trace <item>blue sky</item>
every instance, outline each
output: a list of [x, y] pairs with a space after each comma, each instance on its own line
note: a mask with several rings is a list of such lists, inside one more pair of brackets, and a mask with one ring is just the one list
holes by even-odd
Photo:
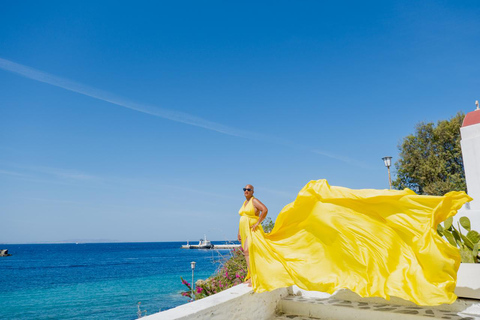
[[238, 2], [210, 1], [134, 2], [110, 1], [54, 2], [23, 1], [3, 3], [0, 14], [0, 216], [2, 223], [0, 243], [46, 242], [82, 239], [128, 241], [172, 241], [195, 240], [205, 235], [214, 240], [235, 239], [238, 225], [238, 211], [243, 200], [242, 187], [249, 182], [256, 186], [256, 196], [268, 206], [273, 219], [309, 180], [326, 178], [331, 184], [355, 188], [388, 188], [387, 173], [381, 158], [388, 155], [398, 158], [397, 144], [421, 121], [432, 122], [475, 110], [474, 101], [479, 98], [480, 70], [480, 4], [476, 1], [306, 1]]

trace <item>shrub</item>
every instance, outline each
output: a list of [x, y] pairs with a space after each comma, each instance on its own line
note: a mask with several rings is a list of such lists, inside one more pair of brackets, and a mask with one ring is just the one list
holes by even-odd
[[[181, 292], [182, 296], [197, 300], [222, 291], [232, 287], [243, 282], [248, 272], [247, 265], [243, 251], [240, 247], [239, 249], [233, 249], [230, 256], [224, 261], [218, 261], [222, 264], [213, 276], [205, 280], [198, 280], [195, 285], [194, 296], [192, 298], [192, 286], [185, 280], [181, 278], [182, 282], [188, 289], [188, 291]], [[265, 233], [270, 233], [274, 226], [274, 222], [268, 217], [261, 222]]]
[[182, 282], [189, 290], [181, 293], [182, 295], [196, 300], [223, 291], [236, 285], [242, 283], [247, 274], [247, 267], [245, 258], [242, 249], [232, 249], [230, 258], [225, 261], [213, 276], [205, 280], [198, 280], [196, 283], [194, 293], [194, 297], [191, 296], [192, 288], [190, 284], [182, 278]]

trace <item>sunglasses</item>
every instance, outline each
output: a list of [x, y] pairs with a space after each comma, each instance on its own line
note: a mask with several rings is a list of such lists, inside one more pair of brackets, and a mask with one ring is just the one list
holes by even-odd
[[249, 191], [249, 192], [253, 190], [250, 188], [243, 188], [244, 193], [245, 191]]

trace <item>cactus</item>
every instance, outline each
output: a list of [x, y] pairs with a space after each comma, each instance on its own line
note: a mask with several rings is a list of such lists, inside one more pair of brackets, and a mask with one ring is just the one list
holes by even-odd
[[[460, 249], [461, 261], [464, 263], [480, 263], [478, 253], [480, 246], [480, 235], [477, 231], [471, 230], [471, 225], [470, 220], [466, 217], [460, 217], [458, 225], [458, 230], [453, 224], [453, 216], [444, 221], [444, 225], [439, 224], [437, 227], [437, 233], [442, 236], [452, 245]], [[462, 227], [467, 231], [466, 235], [462, 234], [461, 228]]]
[[459, 219], [461, 226], [462, 224], [462, 227], [468, 231], [470, 231], [471, 223], [470, 225], [470, 220], [466, 217], [462, 217]]

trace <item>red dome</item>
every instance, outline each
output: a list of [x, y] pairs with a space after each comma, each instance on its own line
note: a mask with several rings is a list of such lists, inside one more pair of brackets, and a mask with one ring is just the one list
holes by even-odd
[[463, 121], [462, 127], [478, 124], [480, 123], [480, 109], [477, 109], [477, 110], [470, 112], [466, 115]]

